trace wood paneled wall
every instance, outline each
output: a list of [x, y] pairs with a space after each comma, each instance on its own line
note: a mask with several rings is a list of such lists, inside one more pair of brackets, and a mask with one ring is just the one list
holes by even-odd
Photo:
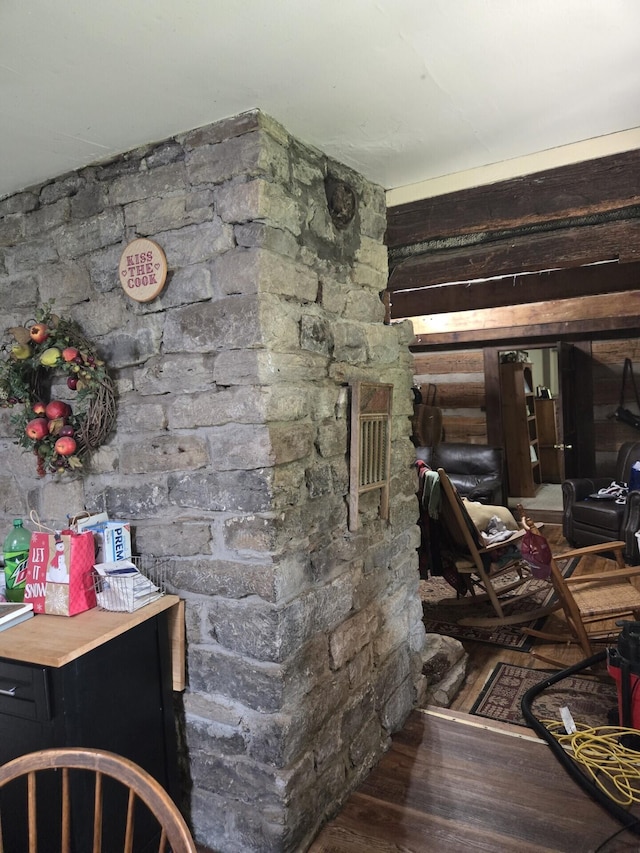
[[451, 442], [465, 442], [479, 444], [487, 444], [486, 418], [484, 413], [485, 397], [485, 387], [482, 349], [447, 352], [418, 353], [414, 355], [414, 376], [415, 384], [425, 390], [429, 384], [435, 385], [435, 404], [443, 410], [443, 440]]
[[[610, 417], [618, 405], [621, 390], [623, 366], [625, 358], [632, 358], [634, 370], [638, 375], [636, 381], [640, 392], [640, 339], [631, 339], [607, 341], [594, 341], [592, 345], [595, 437], [596, 461], [599, 473], [604, 476], [613, 471], [618, 448], [626, 441], [640, 440], [640, 432], [632, 427]], [[625, 406], [636, 414], [640, 412], [633, 390], [632, 384], [627, 380]]]

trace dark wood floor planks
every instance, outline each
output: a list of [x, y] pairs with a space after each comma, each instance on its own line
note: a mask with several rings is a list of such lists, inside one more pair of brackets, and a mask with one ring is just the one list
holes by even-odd
[[[439, 709], [432, 712], [413, 712], [387, 753], [333, 821], [327, 825], [310, 848], [310, 853], [425, 853], [476, 851], [488, 853], [588, 853], [620, 829], [620, 825], [574, 783], [545, 744], [518, 727], [478, 724], [477, 718]], [[640, 838], [626, 831], [607, 851], [640, 849]]]

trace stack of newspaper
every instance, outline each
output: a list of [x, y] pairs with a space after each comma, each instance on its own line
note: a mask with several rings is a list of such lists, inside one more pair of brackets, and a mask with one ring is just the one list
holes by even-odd
[[133, 562], [126, 560], [120, 560], [112, 562], [100, 563], [95, 565], [96, 575], [96, 588], [97, 606], [105, 610], [132, 612], [162, 596], [164, 592], [148, 578], [140, 572]]

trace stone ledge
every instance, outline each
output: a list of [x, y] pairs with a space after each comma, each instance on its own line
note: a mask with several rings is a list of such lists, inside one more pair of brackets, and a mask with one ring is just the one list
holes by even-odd
[[427, 634], [424, 648], [422, 673], [426, 678], [426, 690], [423, 704], [444, 707], [449, 707], [463, 683], [466, 675], [468, 656], [461, 642], [453, 638], [437, 634]]

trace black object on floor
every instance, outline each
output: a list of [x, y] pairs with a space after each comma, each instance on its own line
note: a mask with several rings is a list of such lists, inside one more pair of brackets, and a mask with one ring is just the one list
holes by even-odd
[[591, 781], [568, 755], [553, 734], [536, 718], [531, 709], [532, 703], [539, 694], [550, 686], [567, 677], [583, 671], [607, 659], [607, 649], [594, 655], [575, 665], [550, 676], [528, 690], [522, 698], [521, 707], [523, 716], [528, 725], [548, 744], [557, 759], [574, 781], [593, 799], [597, 802], [611, 815], [630, 831], [640, 836], [640, 822], [637, 815], [633, 814], [610, 798]]

